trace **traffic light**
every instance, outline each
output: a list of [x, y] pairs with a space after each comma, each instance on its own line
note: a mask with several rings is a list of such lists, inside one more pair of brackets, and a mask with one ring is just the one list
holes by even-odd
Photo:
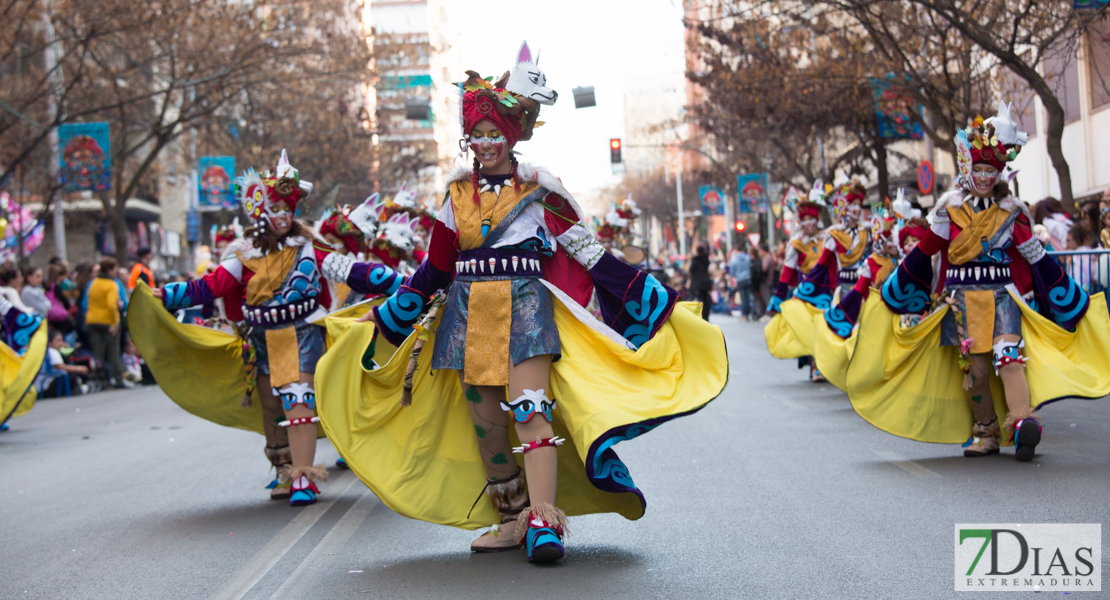
[[622, 161], [622, 156], [621, 152], [622, 144], [620, 138], [613, 138], [610, 140], [611, 160], [611, 164], [620, 164]]
[[737, 233], [744, 233], [747, 226], [745, 222], [739, 220], [735, 222], [734, 228]]

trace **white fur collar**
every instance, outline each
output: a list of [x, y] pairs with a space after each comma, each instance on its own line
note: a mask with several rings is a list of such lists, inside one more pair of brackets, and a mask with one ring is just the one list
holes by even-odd
[[[930, 211], [930, 215], [935, 215], [937, 211], [943, 208], [954, 208], [958, 207], [970, 199], [971, 195], [961, 188], [950, 190], [942, 195], [939, 199], [935, 207]], [[1009, 195], [998, 202], [1001, 209], [1011, 212], [1015, 210], [1020, 210], [1032, 223], [1032, 216], [1027, 204], [1015, 196]]]
[[[238, 254], [244, 259], [259, 258], [263, 256], [261, 250], [255, 247], [250, 239], [244, 238], [230, 243], [221, 257], [221, 261], [227, 258]], [[302, 236], [290, 236], [283, 240], [283, 245], [291, 247], [301, 247], [309, 243], [308, 239]]]
[[[522, 181], [539, 183], [542, 187], [559, 195], [572, 205], [583, 225], [587, 227], [584, 213], [575, 200], [559, 179], [552, 174], [545, 168], [527, 163], [519, 163], [517, 170], [517, 174]], [[461, 181], [470, 179], [472, 172], [472, 168], [467, 166], [458, 166], [450, 172], [447, 178], [448, 185]]]

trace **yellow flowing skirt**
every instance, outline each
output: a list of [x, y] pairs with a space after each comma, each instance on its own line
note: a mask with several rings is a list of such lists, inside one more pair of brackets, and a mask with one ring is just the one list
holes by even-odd
[[819, 372], [829, 382], [842, 391], [846, 391], [846, 379], [848, 366], [857, 345], [858, 333], [858, 328], [854, 329], [850, 336], [845, 339], [836, 334], [827, 326], [823, 314], [819, 313], [814, 318], [815, 350], [813, 354]]
[[[176, 403], [187, 412], [220, 425], [263, 433], [263, 417], [256, 390], [249, 408], [240, 406], [246, 389], [246, 379], [242, 359], [242, 339], [238, 336], [201, 326], [182, 324], [175, 319], [145, 285], [139, 285], [133, 294], [127, 316], [131, 336], [162, 390]], [[369, 309], [362, 304], [342, 313], [358, 315]], [[378, 343], [379, 351], [391, 356], [392, 348], [382, 341]], [[324, 428], [318, 427], [318, 436], [324, 436]]]
[[[963, 373], [958, 364], [958, 348], [940, 346], [941, 322], [947, 307], [935, 312], [914, 327], [901, 328], [899, 315], [892, 313], [882, 301], [865, 303], [857, 332], [867, 342], [856, 346], [847, 370], [846, 385], [851, 403], [861, 417], [884, 431], [919, 441], [941, 443], [963, 443], [970, 433], [973, 419], [967, 393], [962, 387]], [[1066, 331], [1029, 308], [1020, 298], [1014, 297], [1022, 311], [1022, 334], [1026, 344], [1023, 354], [1029, 359], [1026, 368], [1032, 407], [1037, 408], [1056, 400], [1071, 397], [1092, 399], [1110, 395], [1110, 318], [1104, 293], [1091, 296], [1090, 306], [1074, 333]], [[991, 385], [994, 408], [1001, 424], [1007, 412], [1002, 384], [996, 376], [991, 376]], [[1005, 432], [1001, 439], [1009, 440], [1009, 432]]]
[[43, 364], [47, 346], [47, 325], [44, 319], [33, 335], [22, 357], [5, 344], [0, 343], [0, 384], [3, 390], [0, 408], [0, 423], [5, 422], [10, 418], [24, 415], [32, 409], [38, 396], [32, 385]]
[[793, 297], [781, 303], [779, 314], [775, 315], [765, 327], [764, 332], [767, 345], [772, 356], [782, 359], [796, 358], [815, 355], [815, 334], [814, 323], [815, 318], [822, 318], [822, 310]]
[[[426, 342], [415, 370], [412, 406], [399, 406], [404, 376], [416, 338], [413, 334], [380, 369], [367, 371], [358, 360], [373, 338], [373, 325], [342, 318], [328, 318], [328, 330], [336, 341], [317, 366], [318, 408], [327, 435], [351, 468], [389, 508], [407, 517], [470, 530], [500, 521], [493, 504], [481, 496], [487, 475], [479, 454], [475, 431], [455, 370], [429, 371], [435, 334]], [[701, 320], [697, 303], [679, 303], [656, 336], [636, 351], [629, 350], [580, 320], [555, 296], [555, 319], [561, 337], [562, 357], [552, 365], [548, 393], [557, 403], [553, 423], [555, 434], [568, 440], [559, 450], [558, 505], [569, 515], [614, 512], [633, 520], [643, 516], [646, 501], [611, 446], [648, 431], [668, 420], [699, 410], [722, 391], [728, 379], [727, 353], [720, 329]], [[514, 456], [523, 469], [522, 455]]]

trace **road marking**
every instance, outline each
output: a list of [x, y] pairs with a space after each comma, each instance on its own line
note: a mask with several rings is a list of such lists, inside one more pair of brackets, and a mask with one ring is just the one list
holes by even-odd
[[313, 505], [300, 509], [299, 514], [213, 594], [209, 596], [209, 600], [239, 600], [250, 591], [331, 507], [358, 479], [351, 471], [346, 471], [328, 486], [322, 495], [324, 499]]
[[920, 478], [941, 478], [941, 475], [921, 465], [907, 459], [893, 452], [881, 451], [872, 451], [884, 460], [899, 468], [912, 474]]
[[342, 549], [369, 514], [381, 504], [374, 494], [367, 491], [351, 507], [271, 597], [271, 600], [306, 597], [312, 590], [316, 581], [326, 567], [330, 565], [334, 556]]

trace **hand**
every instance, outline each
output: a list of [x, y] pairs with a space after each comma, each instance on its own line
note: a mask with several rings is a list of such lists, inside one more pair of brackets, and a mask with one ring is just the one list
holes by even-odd
[[163, 289], [161, 288], [151, 288], [152, 293], [155, 298], [161, 300], [163, 297]]
[[369, 310], [363, 315], [357, 318], [355, 322], [369, 322], [373, 324], [377, 330], [381, 328], [375, 317], [372, 309]]
[[116, 336], [119, 331], [119, 327], [118, 324], [116, 325], [111, 325], [108, 330], [111, 336]]
[[89, 368], [86, 366], [78, 366], [78, 374], [85, 375], [89, 374]]

